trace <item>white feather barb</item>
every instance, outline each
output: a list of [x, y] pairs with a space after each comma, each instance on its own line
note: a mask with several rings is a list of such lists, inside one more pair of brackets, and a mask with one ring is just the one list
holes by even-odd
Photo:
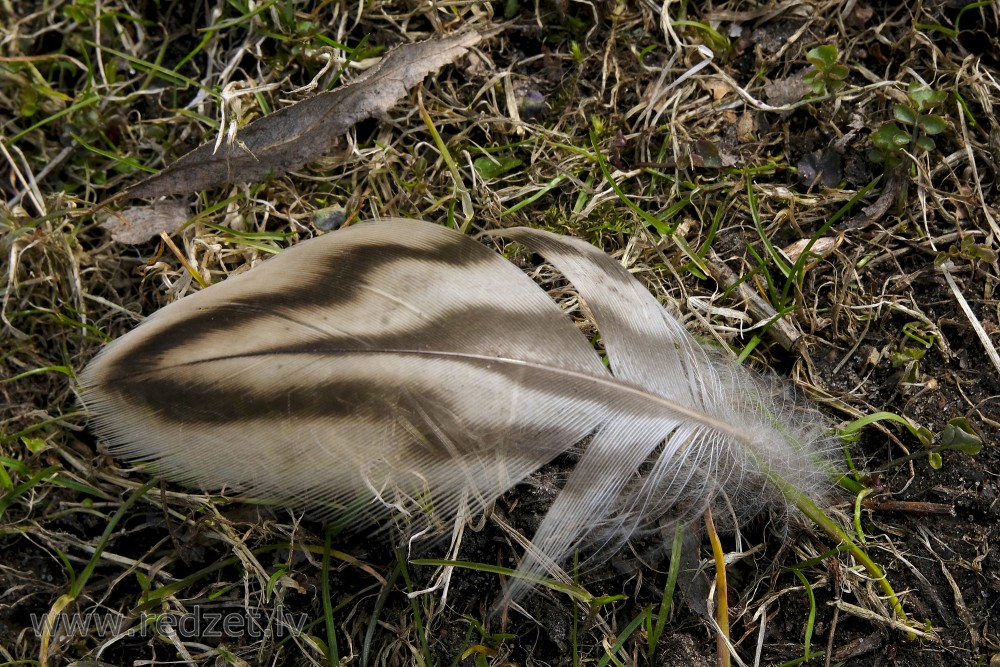
[[386, 220], [353, 226], [294, 246], [250, 271], [168, 305], [102, 351], [80, 376], [82, 399], [92, 416], [93, 428], [117, 456], [154, 462], [163, 476], [206, 488], [237, 487], [259, 496], [318, 508], [325, 515], [360, 505], [367, 520], [379, 519], [387, 506], [449, 519], [468, 509], [466, 503], [483, 506], [562, 453], [588, 441], [576, 465], [532, 540], [539, 557], [525, 556], [521, 570], [536, 575], [585, 542], [619, 541], [664, 517], [690, 520], [719, 498], [745, 515], [770, 503], [783, 508], [786, 502], [771, 481], [777, 475], [816, 501], [830, 485], [821, 442], [825, 424], [815, 411], [775, 394], [772, 385], [709, 353], [617, 261], [583, 241], [523, 227], [496, 233], [544, 256], [573, 284], [598, 329], [611, 367], [545, 292], [515, 266], [479, 242], [442, 226], [411, 220]]

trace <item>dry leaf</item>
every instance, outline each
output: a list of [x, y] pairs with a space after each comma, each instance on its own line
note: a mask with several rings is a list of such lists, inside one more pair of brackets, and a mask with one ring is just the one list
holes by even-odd
[[[811, 255], [819, 257], [825, 257], [838, 248], [844, 238], [840, 236], [838, 237], [822, 237], [815, 240], [809, 250]], [[797, 261], [806, 247], [812, 241], [809, 239], [801, 239], [794, 242], [783, 249], [783, 252], [787, 259], [793, 263]]]
[[874, 11], [872, 7], [864, 4], [856, 4], [852, 10], [843, 15], [844, 24], [856, 28], [861, 28], [874, 16]]
[[765, 100], [772, 106], [784, 106], [798, 102], [803, 99], [810, 90], [809, 86], [803, 81], [801, 76], [797, 75], [781, 79], [773, 80], [766, 83], [764, 87]]
[[741, 143], [749, 143], [756, 140], [756, 123], [753, 115], [748, 111], [744, 111], [737, 122], [736, 126], [737, 140]]
[[709, 91], [714, 101], [717, 102], [721, 101], [725, 96], [732, 92], [732, 87], [727, 82], [719, 80], [712, 79], [703, 84]]
[[337, 138], [359, 121], [384, 113], [426, 76], [459, 58], [486, 35], [476, 31], [466, 31], [447, 38], [400, 46], [389, 52], [379, 64], [351, 83], [287, 107], [249, 124], [238, 132], [235, 141], [225, 142], [215, 150], [215, 141], [202, 145], [174, 162], [158, 173], [120, 192], [101, 205], [126, 197], [153, 198], [181, 192], [190, 192], [230, 183], [251, 183], [282, 175], [314, 160], [332, 149]]
[[99, 223], [101, 227], [109, 231], [114, 241], [125, 244], [134, 245], [145, 242], [163, 232], [173, 234], [186, 222], [190, 215], [188, 205], [178, 201], [161, 201], [147, 206], [133, 207], [117, 212], [107, 212]]

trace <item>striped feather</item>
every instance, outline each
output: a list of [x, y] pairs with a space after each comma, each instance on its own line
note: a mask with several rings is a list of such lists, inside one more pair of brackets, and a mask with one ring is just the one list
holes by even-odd
[[823, 422], [814, 411], [777, 397], [769, 384], [705, 351], [619, 263], [585, 242], [523, 227], [499, 233], [548, 258], [574, 285], [599, 331], [611, 368], [545, 292], [502, 256], [460, 233], [422, 221], [388, 220], [357, 225], [296, 245], [255, 268], [167, 306], [101, 352], [80, 376], [81, 397], [91, 414], [94, 429], [116, 455], [155, 462], [163, 476], [206, 488], [233, 487], [280, 502], [310, 506], [326, 517], [340, 508], [357, 507], [372, 521], [388, 507], [450, 519], [488, 503], [558, 455], [587, 441], [577, 464], [539, 528], [521, 570], [541, 573], [587, 540], [615, 544], [664, 517], [687, 520], [720, 498], [744, 515], [767, 504], [786, 505], [769, 480], [778, 474], [815, 499], [828, 487], [820, 442]]

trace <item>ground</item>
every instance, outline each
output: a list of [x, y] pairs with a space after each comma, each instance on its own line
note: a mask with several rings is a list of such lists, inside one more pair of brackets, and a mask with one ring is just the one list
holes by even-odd
[[[412, 559], [445, 557], [448, 539], [418, 541], [408, 554], [391, 528], [374, 541], [356, 533], [334, 534], [301, 510], [266, 507], [182, 488], [107, 454], [75, 397], [75, 377], [99, 349], [159, 308], [285, 247], [359, 218], [406, 215], [474, 232], [527, 224], [589, 240], [622, 261], [701, 340], [787, 382], [804, 399], [818, 403], [842, 437], [835, 467], [853, 481], [832, 491], [824, 511], [883, 568], [906, 613], [900, 618], [855, 558], [802, 515], [758, 515], [736, 533], [723, 531], [734, 662], [767, 665], [997, 665], [1000, 661], [1000, 453], [1000, 308], [997, 251], [1000, 244], [1000, 50], [997, 3], [765, 2], [383, 2], [28, 2], [6, 0], [0, 26], [2, 323], [0, 346], [0, 662], [7, 664], [332, 664], [551, 665], [722, 665], [705, 600], [716, 598], [710, 548], [701, 524], [688, 527], [673, 605], [665, 605], [672, 531], [643, 536], [599, 568], [580, 571], [579, 584], [593, 595], [613, 597], [587, 609], [545, 586], [516, 609], [494, 613], [506, 577], [486, 569], [456, 568], [444, 606], [440, 590], [409, 599], [438, 573]], [[468, 29], [501, 29], [409, 90], [397, 103], [350, 128], [331, 150], [283, 176], [178, 194], [184, 229], [130, 245], [112, 239], [94, 206], [200, 145], [278, 109], [355, 80], [391, 47]], [[466, 528], [458, 560], [513, 568], [521, 551], [502, 523], [530, 535], [572, 459], [564, 456], [500, 498], [481, 529]], [[91, 625], [42, 632], [41, 620], [62, 615]], [[224, 116], [219, 94], [240, 92]], [[526, 270], [542, 260], [519, 255]]]

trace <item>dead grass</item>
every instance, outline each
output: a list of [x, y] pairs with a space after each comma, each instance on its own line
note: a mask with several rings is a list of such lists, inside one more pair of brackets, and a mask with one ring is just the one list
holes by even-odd
[[[528, 224], [584, 237], [619, 257], [700, 334], [788, 377], [846, 422], [866, 414], [893, 412], [936, 434], [963, 416], [988, 444], [977, 457], [944, 450], [940, 470], [932, 470], [918, 440], [886, 420], [871, 424], [847, 450], [873, 494], [856, 506], [848, 495], [831, 512], [863, 535], [870, 555], [885, 567], [912, 618], [926, 622], [927, 639], [907, 642], [872, 582], [818, 532], [759, 523], [728, 539], [732, 640], [746, 664], [798, 664], [811, 644], [812, 664], [983, 665], [998, 660], [1000, 464], [992, 445], [1000, 431], [998, 244], [1000, 237], [997, 7], [853, 3], [568, 3], [332, 4], [296, 0], [255, 4], [64, 2], [47, 6], [7, 0], [0, 30], [2, 329], [0, 335], [0, 663], [62, 664], [80, 660], [253, 664], [328, 664], [336, 653], [351, 664], [712, 664], [714, 638], [702, 616], [709, 583], [689, 578], [653, 651], [646, 637], [667, 578], [663, 545], [640, 544], [582, 584], [594, 594], [626, 595], [582, 616], [560, 595], [542, 593], [528, 605], [536, 621], [486, 613], [501, 591], [501, 576], [458, 570], [447, 607], [433, 594], [409, 600], [401, 592], [425, 587], [434, 573], [397, 558], [391, 546], [339, 535], [325, 548], [323, 528], [292, 514], [164, 486], [145, 487], [148, 475], [102, 455], [73, 397], [73, 376], [97, 350], [159, 307], [318, 232], [314, 215], [329, 206], [342, 207], [349, 218], [410, 215], [473, 230]], [[192, 223], [173, 238], [177, 251], [155, 242], [129, 247], [111, 242], [86, 209], [220, 132], [220, 92], [255, 86], [226, 109], [241, 124], [356, 75], [383, 47], [505, 19], [506, 31], [414, 91], [388, 115], [350, 130], [338, 149], [305, 169], [270, 182], [190, 194]], [[868, 159], [873, 132], [890, 122], [915, 81], [948, 95], [928, 112], [946, 121], [930, 152], [909, 140], [890, 171]], [[843, 90], [803, 98], [808, 49], [833, 44], [851, 73]], [[510, 566], [520, 552], [495, 522], [466, 535], [462, 558]], [[530, 515], [545, 503], [542, 480], [505, 497], [496, 510], [530, 535]], [[114, 621], [114, 627], [45, 635], [31, 625], [56, 612]], [[206, 622], [214, 613], [243, 621], [218, 635], [171, 630], [170, 613]], [[955, 507], [956, 516], [889, 512], [879, 498]], [[709, 557], [708, 545], [691, 542], [686, 563]], [[804, 242], [814, 253], [796, 262]], [[911, 451], [922, 455], [887, 466]]]

